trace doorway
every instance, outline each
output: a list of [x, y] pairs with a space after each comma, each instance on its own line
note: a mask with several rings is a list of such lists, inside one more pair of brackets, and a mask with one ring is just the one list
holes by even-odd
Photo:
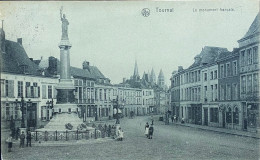
[[204, 108], [204, 125], [208, 126], [208, 108]]

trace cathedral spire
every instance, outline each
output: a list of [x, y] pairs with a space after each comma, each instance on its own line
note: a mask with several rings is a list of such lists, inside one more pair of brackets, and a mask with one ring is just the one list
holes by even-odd
[[139, 77], [138, 69], [137, 62], [135, 59], [135, 64], [134, 73], [133, 77]]

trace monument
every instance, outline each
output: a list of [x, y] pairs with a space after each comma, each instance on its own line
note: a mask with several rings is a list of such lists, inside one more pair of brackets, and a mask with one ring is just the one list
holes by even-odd
[[55, 105], [53, 107], [54, 116], [53, 117], [50, 121], [44, 128], [38, 130], [51, 131], [57, 131], [55, 130], [61, 131], [68, 130], [68, 125], [70, 129], [71, 130], [77, 130], [78, 126], [82, 124], [83, 120], [79, 118], [78, 114], [79, 110], [76, 103], [75, 102], [75, 97], [74, 92], [75, 88], [73, 82], [71, 78], [70, 69], [70, 49], [72, 46], [69, 41], [68, 34], [68, 27], [69, 23], [67, 19], [66, 18], [65, 14], [61, 14], [63, 9], [61, 6], [60, 12], [60, 16], [62, 24], [62, 33], [61, 40], [59, 44], [60, 52], [60, 78], [59, 82], [56, 87], [57, 93], [57, 101]]

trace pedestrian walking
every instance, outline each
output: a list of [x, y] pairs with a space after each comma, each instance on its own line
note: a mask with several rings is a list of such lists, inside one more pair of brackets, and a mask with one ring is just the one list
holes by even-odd
[[145, 126], [145, 134], [148, 139], [149, 131], [149, 126], [148, 121]]
[[154, 129], [152, 124], [149, 128], [149, 135], [148, 139], [152, 139]]
[[8, 145], [8, 152], [11, 152], [12, 150], [11, 151], [12, 147], [12, 135], [9, 135], [9, 136], [6, 141]]
[[26, 138], [27, 142], [26, 146], [28, 147], [29, 145], [31, 148], [31, 132], [29, 131], [28, 130]]
[[20, 136], [20, 147], [24, 148], [22, 147], [24, 147], [25, 135], [23, 131], [22, 132]]

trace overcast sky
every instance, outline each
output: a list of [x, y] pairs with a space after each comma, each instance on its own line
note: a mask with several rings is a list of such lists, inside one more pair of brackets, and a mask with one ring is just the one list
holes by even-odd
[[[200, 53], [201, 49], [205, 46], [227, 47], [230, 52], [234, 47], [238, 47], [237, 41], [244, 36], [259, 10], [259, 2], [255, 0], [240, 1], [227, 1], [223, 2], [219, 1], [209, 2], [198, 1], [194, 2], [119, 2], [16, 2], [0, 2], [0, 16], [4, 21], [4, 28], [6, 35], [6, 39], [16, 41], [17, 38], [23, 37], [23, 45], [29, 56], [35, 59], [40, 59], [42, 55], [44, 60], [51, 56], [59, 58], [59, 50], [58, 46], [61, 36], [61, 24], [59, 12], [60, 6], [63, 6], [63, 10], [69, 22], [69, 39], [72, 44], [71, 53], [71, 65], [77, 67], [81, 67], [84, 60], [90, 61], [90, 65], [96, 65], [106, 77], [110, 78], [112, 83], [120, 83], [124, 77], [128, 78], [133, 74], [135, 60], [137, 60], [139, 72], [141, 78], [144, 71], [150, 71], [153, 67], [157, 77], [161, 68], [163, 70], [168, 86], [169, 84], [172, 71], [176, 70], [178, 66], [182, 65], [186, 68], [193, 63], [194, 56]], [[232, 8], [235, 10], [231, 12], [216, 11], [212, 12], [193, 12], [193, 8], [200, 9], [207, 9]], [[156, 12], [156, 7], [161, 8], [174, 8], [174, 13], [164, 13]], [[141, 11], [144, 8], [149, 8], [151, 12], [150, 16], [146, 17], [142, 16]]]

